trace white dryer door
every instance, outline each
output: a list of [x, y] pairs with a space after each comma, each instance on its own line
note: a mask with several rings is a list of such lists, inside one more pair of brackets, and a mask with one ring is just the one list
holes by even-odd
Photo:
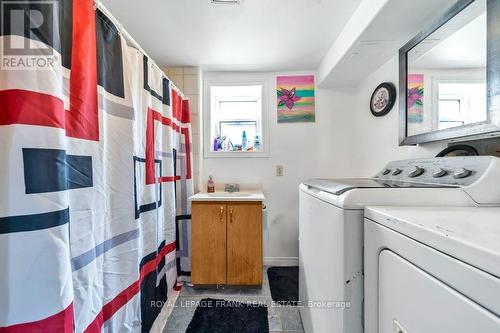
[[445, 332], [462, 333], [478, 332], [487, 333], [500, 333], [500, 318], [425, 272], [391, 251], [385, 250], [380, 253], [379, 260], [379, 333], [441, 333]]

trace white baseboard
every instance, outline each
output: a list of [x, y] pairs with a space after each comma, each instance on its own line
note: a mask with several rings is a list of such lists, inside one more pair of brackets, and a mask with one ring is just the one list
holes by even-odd
[[298, 266], [299, 262], [299, 261], [298, 257], [265, 257], [264, 260], [264, 265], [267, 266]]

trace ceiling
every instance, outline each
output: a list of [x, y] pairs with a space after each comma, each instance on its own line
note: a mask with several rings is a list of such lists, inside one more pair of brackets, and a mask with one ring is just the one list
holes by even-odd
[[320, 66], [318, 73], [318, 84], [323, 87], [352, 89], [382, 65], [397, 55], [400, 48], [416, 35], [431, 24], [453, 5], [458, 1], [456, 0], [382, 0], [378, 1], [364, 0], [356, 11], [355, 15], [346, 27], [350, 28], [349, 38], [339, 38], [332, 47]]
[[410, 51], [408, 55], [409, 66], [413, 68], [424, 69], [444, 69], [467, 68], [482, 68], [486, 67], [487, 38], [486, 34], [487, 29], [486, 5], [485, 1], [476, 1], [438, 29]]
[[154, 0], [146, 1], [128, 0], [100, 0], [159, 66], [201, 66], [205, 69], [214, 70], [255, 71], [304, 70], [316, 69], [324, 55], [333, 43], [361, 0], [242, 0], [242, 5], [227, 5], [213, 4], [208, 0]]

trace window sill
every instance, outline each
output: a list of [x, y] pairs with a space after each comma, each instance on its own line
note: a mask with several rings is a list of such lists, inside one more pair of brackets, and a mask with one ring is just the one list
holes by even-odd
[[269, 157], [269, 153], [266, 151], [257, 152], [253, 151], [242, 151], [224, 152], [226, 151], [215, 152], [209, 151], [211, 152], [205, 152], [204, 154], [204, 158], [259, 158], [265, 158]]

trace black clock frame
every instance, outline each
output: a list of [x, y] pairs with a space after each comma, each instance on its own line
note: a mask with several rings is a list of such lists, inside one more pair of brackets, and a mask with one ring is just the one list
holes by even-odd
[[[371, 96], [370, 101], [370, 109], [373, 116], [379, 117], [384, 116], [390, 112], [390, 111], [393, 107], [395, 103], [396, 97], [396, 88], [393, 83], [387, 82], [383, 82], [376, 87]], [[389, 101], [382, 111], [378, 112], [374, 111], [372, 104], [373, 99], [377, 92], [377, 91], [382, 88], [386, 88], [389, 93]]]

